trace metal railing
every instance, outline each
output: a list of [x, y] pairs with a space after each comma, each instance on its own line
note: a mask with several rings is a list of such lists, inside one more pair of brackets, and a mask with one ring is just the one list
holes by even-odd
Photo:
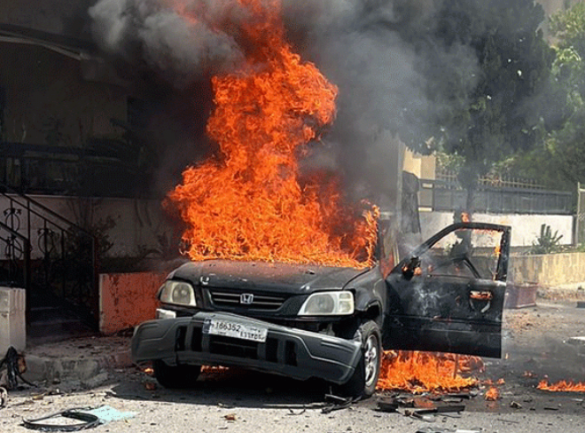
[[0, 238], [0, 244], [4, 244], [4, 249], [0, 249], [0, 262], [8, 263], [13, 262], [20, 250], [26, 256], [21, 263], [23, 268], [20, 273], [13, 273], [14, 276], [27, 276], [20, 279], [29, 295], [50, 294], [73, 306], [78, 313], [95, 326], [99, 317], [97, 245], [96, 239], [92, 234], [35, 200], [16, 191], [5, 185], [0, 184], [0, 196], [4, 205], [0, 215], [3, 220], [0, 227], [9, 235]]
[[[554, 214], [569, 215], [573, 213], [574, 205], [573, 193], [565, 191], [553, 191], [537, 188], [499, 187], [480, 183], [474, 193], [473, 207], [475, 212], [500, 213], [543, 214]], [[435, 211], [456, 211], [466, 208], [467, 192], [458, 182], [453, 181], [421, 179], [419, 193], [419, 205], [424, 208], [428, 208]]]
[[[84, 148], [0, 142], [0, 183], [6, 185], [24, 194], [35, 194], [75, 196], [80, 195], [98, 197], [133, 197], [147, 194], [146, 185], [149, 184], [134, 161], [127, 162], [120, 159], [115, 153]], [[100, 178], [100, 183], [94, 180]]]

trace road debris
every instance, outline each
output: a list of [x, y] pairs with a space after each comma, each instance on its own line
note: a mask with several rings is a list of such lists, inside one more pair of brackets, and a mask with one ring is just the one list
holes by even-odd
[[433, 422], [435, 419], [435, 415], [444, 414], [455, 413], [459, 413], [465, 410], [465, 405], [450, 405], [448, 406], [440, 406], [430, 409], [422, 409], [411, 411], [405, 411], [405, 413], [416, 418], [429, 422]]
[[235, 413], [232, 413], [224, 415], [224, 418], [228, 421], [236, 421], [237, 418]]
[[109, 406], [105, 405], [94, 408], [73, 408], [58, 412], [42, 417], [34, 419], [23, 419], [23, 426], [33, 430], [67, 432], [84, 430], [106, 424], [110, 422], [131, 418], [137, 415], [133, 412], [121, 412]]
[[510, 407], [516, 409], [521, 409], [522, 407], [523, 406], [519, 403], [515, 401], [513, 401], [510, 403]]
[[4, 408], [7, 404], [8, 400], [8, 394], [6, 389], [2, 387], [0, 387], [0, 408]]
[[457, 430], [443, 428], [431, 427], [425, 427], [427, 428], [420, 429], [415, 432], [418, 433], [481, 433], [481, 431], [476, 429], [472, 430], [467, 430], [455, 429]]
[[6, 353], [5, 357], [0, 362], [0, 409], [5, 407], [8, 403], [8, 390], [13, 390], [17, 388], [19, 379], [24, 383], [35, 388], [37, 386], [23, 378], [22, 375], [27, 370], [26, 363], [24, 356], [18, 353], [14, 347], [10, 346]]
[[[95, 415], [84, 412], [80, 409], [70, 409], [39, 418], [33, 419], [23, 419], [23, 426], [30, 429], [46, 431], [63, 431], [65, 432], [78, 431], [95, 427], [101, 424], [99, 418]], [[55, 423], [59, 420], [60, 424]], [[72, 420], [79, 421], [77, 422], [72, 422]], [[50, 421], [47, 423], [43, 421]]]
[[422, 397], [394, 396], [392, 398], [377, 401], [377, 407], [375, 411], [391, 413], [396, 412], [401, 413], [405, 416], [411, 416], [426, 421], [431, 422], [435, 421], [437, 415], [449, 416], [451, 414], [459, 413], [465, 410], [465, 405], [439, 405], [432, 401], [431, 398], [439, 400], [436, 396]]
[[9, 390], [17, 389], [19, 379], [26, 384], [33, 387], [37, 387], [36, 385], [23, 378], [22, 375], [27, 369], [24, 355], [18, 353], [14, 347], [10, 346], [6, 353], [5, 357], [0, 362], [0, 386]]
[[334, 411], [348, 408], [354, 403], [360, 400], [360, 397], [355, 398], [349, 397], [342, 397], [331, 394], [326, 394], [324, 399], [330, 403], [324, 407], [323, 406], [322, 413], [324, 414], [328, 414]]
[[301, 415], [305, 413], [306, 412], [306, 408], [304, 406], [303, 409], [298, 412], [296, 412], [291, 408], [289, 408], [289, 413], [286, 415], [292, 415], [296, 416], [297, 415]]
[[145, 382], [144, 385], [144, 387], [146, 390], [153, 391], [157, 389], [157, 387], [156, 383], [152, 382]]
[[396, 412], [399, 407], [399, 403], [395, 401], [378, 401], [377, 404], [377, 411], [386, 412]]

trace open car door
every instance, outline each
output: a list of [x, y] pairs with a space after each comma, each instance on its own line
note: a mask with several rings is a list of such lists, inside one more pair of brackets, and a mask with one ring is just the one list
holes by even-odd
[[449, 352], [494, 357], [501, 357], [501, 328], [508, 264], [511, 228], [507, 226], [484, 223], [458, 223], [447, 227], [425, 242], [397, 265], [386, 278], [388, 295], [383, 328], [383, 344], [385, 349], [415, 350]]

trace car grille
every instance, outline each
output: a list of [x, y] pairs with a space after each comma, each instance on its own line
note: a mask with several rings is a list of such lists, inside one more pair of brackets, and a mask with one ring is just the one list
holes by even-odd
[[209, 338], [208, 353], [213, 354], [250, 359], [263, 359], [269, 362], [280, 363], [293, 366], [298, 366], [298, 356], [297, 343], [294, 341], [286, 341], [282, 342], [283, 348], [279, 360], [278, 339], [268, 336], [265, 343], [261, 343], [223, 336], [209, 335], [203, 334], [202, 329], [199, 325], [192, 326], [192, 333], [189, 340], [187, 336], [187, 326], [182, 326], [177, 328], [175, 339], [175, 350], [178, 352], [186, 351], [203, 352], [203, 338]]
[[[272, 295], [268, 295], [260, 293], [246, 292], [231, 292], [223, 290], [210, 290], [211, 299], [215, 306], [230, 307], [249, 308], [263, 310], [278, 310], [286, 300], [286, 296]], [[252, 295], [252, 299], [250, 303], [242, 302], [242, 295]]]

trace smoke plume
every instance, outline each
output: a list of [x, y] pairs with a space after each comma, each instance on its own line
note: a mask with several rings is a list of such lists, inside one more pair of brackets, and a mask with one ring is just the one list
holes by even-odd
[[[452, 109], [448, 102], [443, 105], [436, 101], [450, 101], [449, 94], [454, 89], [464, 94], [476, 84], [477, 60], [467, 46], [456, 42], [447, 46], [425, 41], [425, 35], [435, 26], [434, 13], [443, 1], [419, 0], [281, 0], [287, 34], [295, 47], [306, 60], [313, 61], [340, 90], [338, 102], [338, 117], [326, 138], [330, 145], [320, 149], [321, 157], [316, 159], [343, 172], [352, 193], [379, 201], [382, 196], [395, 203], [397, 198], [392, 195], [401, 176], [396, 142], [400, 139], [419, 144], [422, 151], [427, 150], [423, 139], [432, 135], [429, 125], [437, 126], [443, 111]], [[253, 18], [237, 0], [186, 0], [170, 2], [166, 0], [100, 0], [89, 10], [94, 35], [101, 48], [137, 70], [149, 70], [175, 90], [181, 91], [204, 81], [216, 73], [236, 71], [247, 51], [239, 31], [243, 22]], [[435, 96], [429, 101], [428, 83], [421, 72], [436, 67], [436, 73], [445, 77], [443, 87], [434, 89]], [[180, 14], [174, 10], [180, 2]], [[275, 0], [262, 0], [272, 5]], [[446, 98], [436, 97], [444, 93]]]
[[122, 57], [131, 64], [138, 65], [144, 63], [177, 87], [185, 87], [206, 75], [232, 71], [236, 69], [243, 56], [241, 49], [234, 39], [235, 35], [217, 29], [220, 27], [231, 28], [247, 15], [233, 0], [205, 0], [185, 1], [181, 11], [186, 15], [182, 16], [172, 9], [166, 6], [164, 0], [101, 0], [88, 11], [93, 21], [93, 33], [101, 47], [108, 53]]

